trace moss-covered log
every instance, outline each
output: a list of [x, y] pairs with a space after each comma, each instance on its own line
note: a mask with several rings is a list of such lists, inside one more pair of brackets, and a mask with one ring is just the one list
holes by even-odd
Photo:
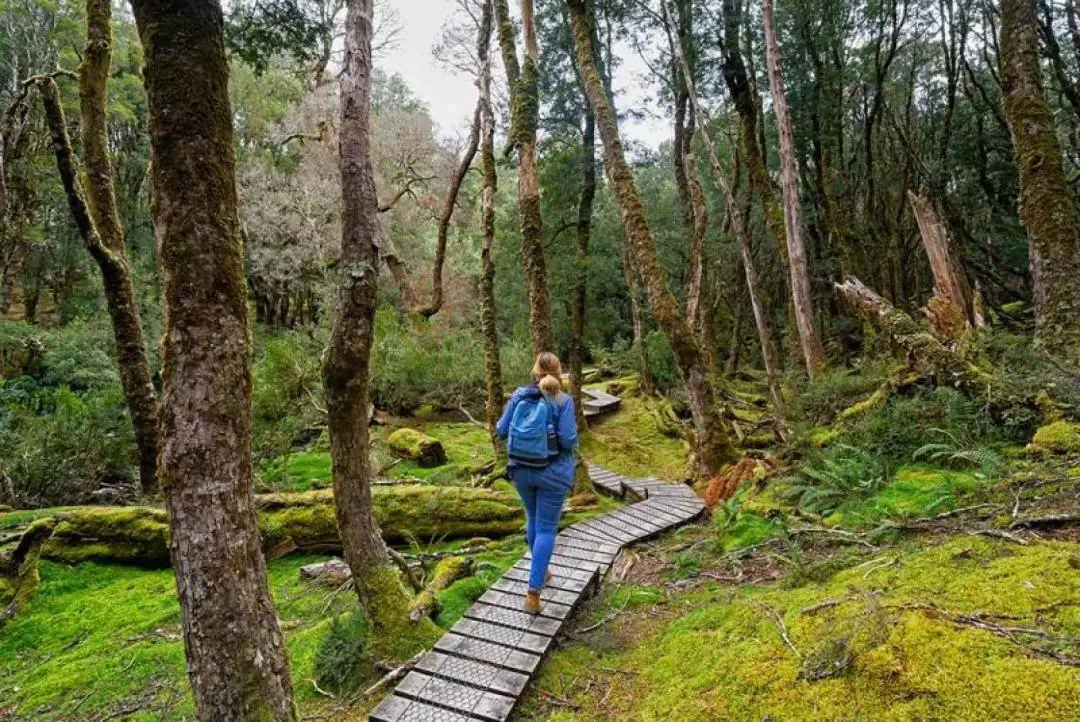
[[[524, 522], [524, 511], [514, 496], [487, 489], [405, 485], [373, 489], [374, 512], [384, 539], [391, 543], [414, 539], [489, 537], [502, 536], [520, 531]], [[170, 565], [168, 529], [164, 510], [151, 507], [88, 507], [56, 516], [55, 530], [42, 551], [44, 558], [68, 564], [93, 561], [158, 568]], [[256, 495], [257, 520], [264, 551], [285, 550], [340, 552], [342, 548], [337, 526], [332, 490], [321, 490], [300, 494]]]
[[420, 467], [429, 468], [440, 466], [447, 463], [446, 453], [441, 443], [437, 440], [419, 431], [409, 428], [402, 428], [392, 433], [388, 439], [389, 448], [394, 455], [408, 460], [415, 461]]
[[429, 580], [414, 601], [410, 614], [410, 619], [416, 621], [423, 617], [432, 615], [440, 609], [438, 594], [457, 580], [470, 575], [475, 567], [474, 560], [468, 557], [452, 556], [443, 559], [436, 565]]
[[8, 621], [16, 616], [36, 590], [40, 580], [37, 564], [41, 549], [52, 533], [56, 523], [54, 519], [42, 519], [35, 522], [27, 529], [10, 555], [0, 555], [0, 606], [3, 610], [0, 614], [0, 629]]

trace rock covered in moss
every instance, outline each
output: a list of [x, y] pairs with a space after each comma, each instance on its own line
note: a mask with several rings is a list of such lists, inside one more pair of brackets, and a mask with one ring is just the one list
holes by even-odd
[[423, 468], [430, 468], [445, 465], [447, 461], [445, 450], [439, 441], [417, 430], [409, 428], [402, 428], [392, 433], [388, 439], [388, 444], [392, 453], [398, 457], [413, 461]]
[[1043, 426], [1036, 431], [1031, 443], [1033, 450], [1058, 454], [1075, 454], [1080, 453], [1080, 423], [1060, 420]]

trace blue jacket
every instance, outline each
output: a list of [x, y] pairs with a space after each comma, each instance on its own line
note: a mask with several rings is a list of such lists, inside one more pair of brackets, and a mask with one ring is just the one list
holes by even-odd
[[[560, 451], [558, 456], [545, 469], [535, 472], [548, 480], [560, 482], [568, 486], [573, 483], [575, 453], [578, 442], [578, 436], [575, 418], [573, 400], [569, 395], [564, 393], [559, 401], [551, 401], [556, 410], [555, 431]], [[507, 439], [512, 418], [517, 405], [523, 398], [541, 395], [538, 387], [535, 383], [527, 386], [519, 387], [512, 395], [496, 427], [497, 434], [503, 441]], [[508, 467], [513, 468], [516, 463], [512, 460], [508, 460]]]

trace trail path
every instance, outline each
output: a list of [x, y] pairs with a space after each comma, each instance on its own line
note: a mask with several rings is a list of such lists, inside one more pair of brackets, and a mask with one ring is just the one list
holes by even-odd
[[[590, 474], [597, 489], [634, 502], [618, 510], [569, 526], [559, 533], [550, 568], [555, 576], [542, 593], [542, 614], [535, 616], [522, 612], [529, 570], [529, 554], [508, 571], [467, 610], [463, 618], [448, 631], [368, 717], [377, 722], [462, 722], [473, 720], [500, 722], [508, 719], [529, 682], [581, 601], [595, 591], [621, 548], [670, 530], [699, 516], [704, 510], [703, 502], [690, 487], [649, 478], [631, 479], [590, 464]], [[613, 410], [618, 404], [617, 397], [594, 398]]]

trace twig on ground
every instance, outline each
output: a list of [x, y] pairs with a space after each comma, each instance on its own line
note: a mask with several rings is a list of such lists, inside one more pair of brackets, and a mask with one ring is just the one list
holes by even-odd
[[319, 694], [331, 699], [336, 699], [334, 694], [322, 689], [314, 678], [309, 678], [308, 680], [311, 684], [314, 690]]
[[977, 530], [979, 531], [969, 532], [973, 535], [980, 535], [1001, 538], [1022, 545], [1027, 545], [1030, 543], [1026, 539], [1002, 530], [992, 529]]
[[396, 667], [390, 671], [363, 692], [361, 697], [367, 697], [384, 686], [401, 678], [414, 667], [423, 655], [423, 650], [404, 663]]
[[414, 572], [402, 554], [387, 546], [387, 551], [390, 557], [399, 568], [410, 584], [415, 592], [420, 592], [423, 588], [421, 581], [417, 578]]
[[1010, 528], [1064, 524], [1076, 522], [1080, 522], [1080, 514], [1058, 514], [1039, 517], [1017, 518], [1010, 524]]
[[612, 620], [625, 610], [629, 603], [630, 599], [630, 595], [628, 595], [622, 606], [607, 615], [596, 623], [580, 629], [575, 632], [575, 635], [584, 634], [593, 631], [603, 625]]
[[794, 534], [801, 534], [818, 533], [837, 537], [843, 541], [854, 543], [873, 549], [877, 548], [875, 545], [867, 541], [857, 534], [843, 530], [824, 527], [819, 527], [809, 526], [789, 529], [787, 533]]
[[561, 696], [549, 691], [541, 690], [540, 694], [554, 704], [572, 709], [578, 709], [581, 707], [576, 703], [572, 702]]
[[811, 615], [816, 613], [816, 612], [835, 607], [851, 598], [849, 597], [844, 597], [844, 598], [828, 600], [800, 609], [798, 613], [805, 615]]
[[955, 516], [971, 511], [982, 508], [997, 506], [997, 504], [989, 503], [982, 503], [974, 505], [951, 510], [940, 513], [934, 516], [933, 519], [936, 520], [943, 519]]
[[1019, 513], [1020, 503], [1020, 498], [1022, 490], [1021, 488], [1014, 493], [1015, 501], [1011, 513], [1011, 515], [1014, 520], [1018, 517]]
[[801, 660], [803, 656], [793, 643], [790, 637], [786, 626], [781, 615], [763, 602], [755, 600], [755, 604], [770, 618], [777, 627], [785, 644], [791, 649], [796, 656]]

